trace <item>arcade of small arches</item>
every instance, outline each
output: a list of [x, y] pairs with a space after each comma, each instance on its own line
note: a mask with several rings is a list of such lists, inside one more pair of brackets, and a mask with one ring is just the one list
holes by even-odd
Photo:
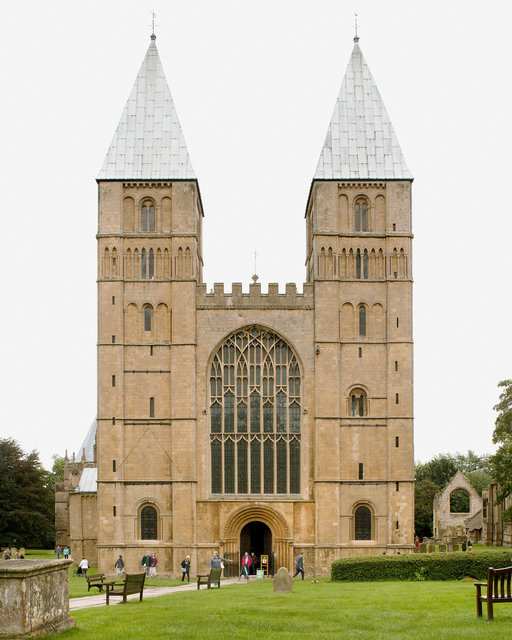
[[358, 194], [352, 197], [342, 192], [338, 197], [338, 226], [340, 230], [347, 231], [351, 230], [357, 232], [383, 232], [385, 228], [386, 212], [386, 208], [385, 197], [380, 194], [375, 197], [373, 202], [365, 195]]
[[101, 274], [102, 278], [108, 279], [121, 277], [125, 279], [142, 280], [154, 279], [158, 280], [167, 279], [172, 277], [181, 278], [194, 277], [195, 268], [191, 250], [189, 246], [180, 246], [172, 256], [168, 248], [127, 247], [122, 262], [116, 247], [108, 247], [104, 248]]
[[386, 262], [388, 266], [387, 272], [392, 279], [403, 279], [408, 277], [408, 260], [404, 249], [395, 247], [390, 255], [386, 256], [382, 248], [364, 248], [348, 249], [344, 248], [339, 252], [335, 252], [331, 246], [321, 246], [318, 258], [318, 272], [321, 277], [332, 277], [344, 279], [363, 279], [382, 280], [386, 279]]
[[147, 233], [170, 232], [171, 228], [171, 220], [172, 202], [170, 197], [166, 196], [160, 199], [144, 197], [137, 201], [134, 197], [126, 196], [123, 201], [123, 231], [130, 233], [134, 233], [138, 232]]
[[134, 303], [129, 303], [126, 308], [124, 315], [125, 333], [124, 337], [126, 342], [138, 342], [142, 341], [161, 342], [170, 342], [171, 338], [171, 313], [165, 303], [158, 303], [155, 308], [152, 304], [147, 303], [140, 306]]

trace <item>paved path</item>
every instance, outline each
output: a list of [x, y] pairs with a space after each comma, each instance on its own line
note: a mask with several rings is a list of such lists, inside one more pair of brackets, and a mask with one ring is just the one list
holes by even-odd
[[[197, 589], [197, 581], [193, 582], [171, 587], [163, 587], [148, 586], [144, 588], [144, 599], [169, 594]], [[70, 611], [86, 608], [94, 607], [105, 606], [106, 602], [106, 598], [105, 593], [96, 595], [75, 598], [71, 598], [69, 602], [69, 607]], [[244, 584], [244, 582], [240, 582], [238, 578], [222, 579], [222, 585], [235, 584]], [[114, 597], [110, 602], [114, 604], [122, 603], [122, 598], [118, 597]], [[128, 600], [139, 599], [139, 594], [133, 594], [128, 596]]]

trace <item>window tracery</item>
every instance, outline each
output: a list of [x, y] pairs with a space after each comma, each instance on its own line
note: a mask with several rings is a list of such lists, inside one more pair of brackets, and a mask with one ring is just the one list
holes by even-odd
[[300, 373], [296, 356], [284, 340], [271, 331], [254, 327], [235, 332], [218, 350], [213, 359], [210, 372], [211, 477], [213, 493], [300, 493]]

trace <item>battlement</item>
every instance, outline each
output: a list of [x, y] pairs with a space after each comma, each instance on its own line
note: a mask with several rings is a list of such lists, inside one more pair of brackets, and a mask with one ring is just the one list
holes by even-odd
[[268, 293], [261, 293], [261, 283], [249, 284], [249, 293], [242, 293], [242, 283], [233, 283], [231, 292], [224, 292], [224, 283], [214, 283], [213, 292], [207, 293], [206, 283], [197, 285], [196, 294], [197, 309], [314, 309], [314, 293], [312, 284], [303, 284], [303, 293], [298, 293], [296, 283], [286, 283], [286, 293], [279, 293], [278, 283], [268, 283]]

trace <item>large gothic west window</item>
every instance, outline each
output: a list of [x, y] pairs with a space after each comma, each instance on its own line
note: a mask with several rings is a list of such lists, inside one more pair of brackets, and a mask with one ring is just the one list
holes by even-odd
[[296, 357], [287, 343], [273, 332], [255, 326], [232, 334], [218, 350], [213, 359], [210, 372], [211, 460], [212, 493], [284, 494], [300, 492], [300, 373]]

